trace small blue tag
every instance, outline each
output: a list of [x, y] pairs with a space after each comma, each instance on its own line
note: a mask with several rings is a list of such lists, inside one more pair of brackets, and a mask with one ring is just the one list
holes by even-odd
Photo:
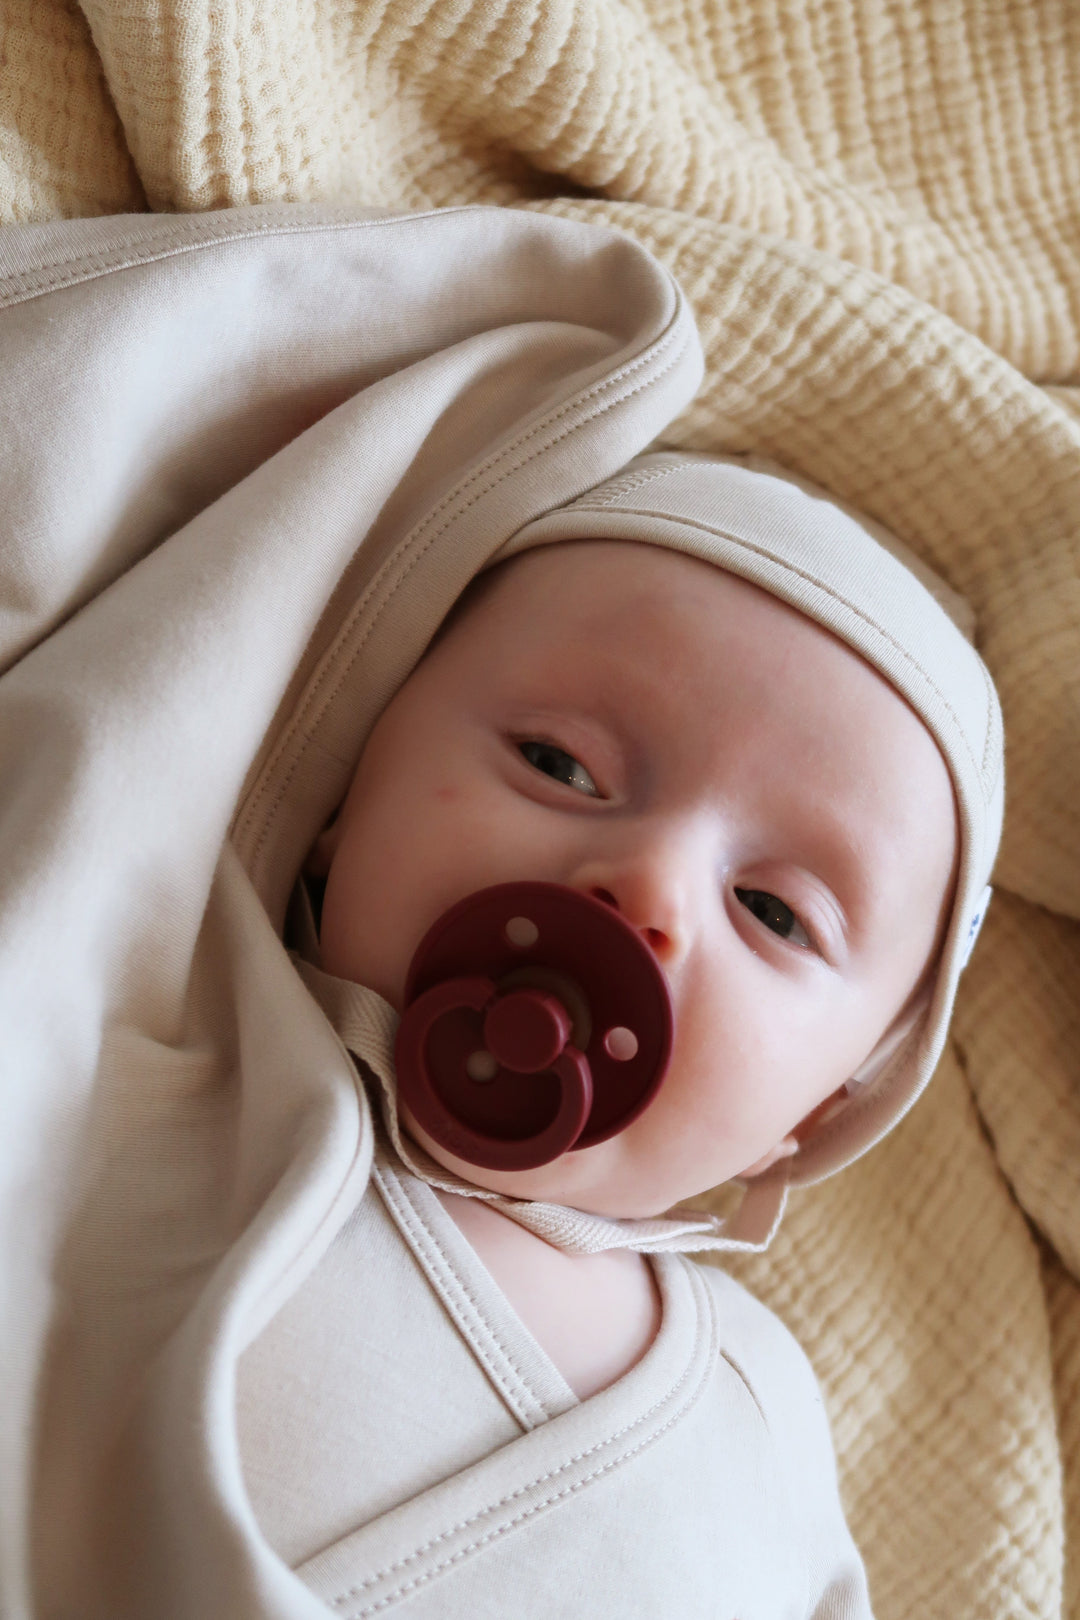
[[967, 935], [962, 951], [960, 965], [960, 972], [965, 968], [969, 960], [980, 931], [992, 894], [992, 888], [987, 886], [980, 897], [975, 911], [969, 923]]

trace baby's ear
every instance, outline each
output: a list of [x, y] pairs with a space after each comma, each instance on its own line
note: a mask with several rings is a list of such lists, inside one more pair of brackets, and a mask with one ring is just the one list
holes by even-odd
[[847, 1101], [849, 1095], [845, 1083], [828, 1096], [809, 1113], [794, 1129], [793, 1134], [797, 1146], [806, 1140], [823, 1121], [831, 1116], [839, 1107]]
[[792, 1156], [798, 1152], [799, 1143], [795, 1134], [789, 1134], [759, 1159], [740, 1173], [740, 1180], [751, 1179], [762, 1174], [782, 1159]]
[[752, 1178], [761, 1174], [783, 1159], [794, 1156], [799, 1151], [801, 1143], [806, 1140], [823, 1120], [847, 1100], [846, 1088], [842, 1085], [819, 1104], [787, 1135], [756, 1162], [741, 1172], [740, 1179]]
[[303, 865], [305, 875], [323, 879], [327, 877], [340, 839], [340, 812], [338, 811], [319, 835], [311, 847]]

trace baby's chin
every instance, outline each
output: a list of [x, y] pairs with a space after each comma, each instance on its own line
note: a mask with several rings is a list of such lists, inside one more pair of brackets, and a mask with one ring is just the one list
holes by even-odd
[[647, 1219], [664, 1215], [672, 1206], [706, 1189], [699, 1188], [694, 1192], [677, 1190], [667, 1197], [668, 1189], [646, 1186], [641, 1171], [619, 1136], [577, 1152], [571, 1151], [545, 1165], [529, 1171], [503, 1172], [485, 1169], [460, 1159], [435, 1142], [416, 1122], [406, 1108], [400, 1108], [401, 1124], [407, 1136], [438, 1164], [458, 1178], [507, 1198], [563, 1205], [609, 1219]]

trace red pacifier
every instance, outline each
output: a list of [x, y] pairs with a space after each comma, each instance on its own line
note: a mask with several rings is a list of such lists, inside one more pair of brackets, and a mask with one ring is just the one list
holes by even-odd
[[570, 888], [544, 882], [516, 882], [482, 889], [450, 907], [425, 935], [411, 962], [395, 1050], [399, 1097], [421, 1128], [442, 1146], [468, 1163], [494, 1170], [526, 1170], [546, 1164], [570, 1149], [592, 1146], [619, 1133], [645, 1110], [660, 1086], [670, 1057], [673, 1027], [671, 1003], [664, 975], [641, 935], [608, 905]]

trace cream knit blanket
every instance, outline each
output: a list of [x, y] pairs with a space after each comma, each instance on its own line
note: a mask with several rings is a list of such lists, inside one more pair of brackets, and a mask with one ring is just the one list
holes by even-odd
[[705, 389], [666, 439], [679, 447], [760, 451], [815, 479], [890, 527], [970, 599], [1007, 714], [1010, 798], [997, 896], [961, 993], [951, 1049], [929, 1094], [887, 1144], [837, 1180], [797, 1199], [769, 1255], [732, 1265], [803, 1340], [827, 1391], [849, 1513], [881, 1620], [1080, 1616], [1080, 1573], [1064, 1554], [1080, 1543], [1080, 296], [1080, 10], [1073, 0], [814, 0], [116, 0], [0, 0], [0, 217], [11, 220], [319, 199], [406, 209], [473, 201], [523, 206], [614, 224], [645, 242], [679, 277], [696, 309], [709, 361]]

